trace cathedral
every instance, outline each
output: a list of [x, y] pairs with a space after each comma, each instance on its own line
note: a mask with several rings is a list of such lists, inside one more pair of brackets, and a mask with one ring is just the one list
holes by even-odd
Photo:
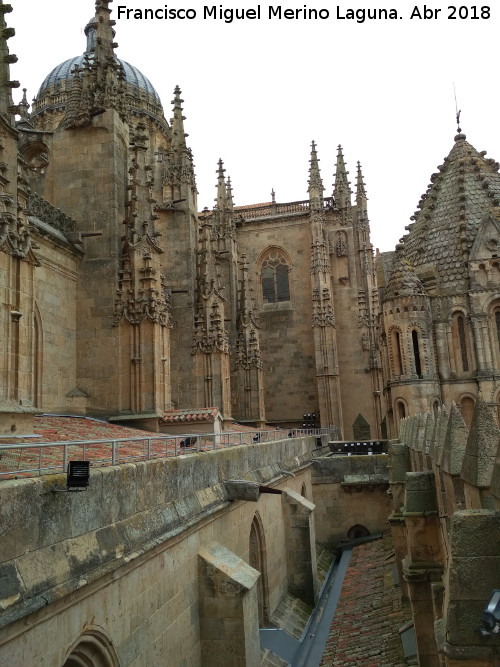
[[351, 191], [341, 147], [337, 150], [334, 192], [325, 196], [316, 148], [312, 142], [309, 165], [303, 165], [309, 198], [288, 203], [269, 202], [245, 207], [234, 205], [231, 185], [222, 161], [214, 161], [216, 202], [213, 210], [198, 210], [193, 155], [186, 142], [181, 89], [175, 87], [169, 121], [154, 86], [138, 69], [116, 57], [111, 1], [100, 0], [86, 28], [82, 54], [64, 61], [46, 76], [31, 107], [25, 97], [14, 106], [9, 64], [17, 60], [8, 50], [7, 5], [0, 5], [3, 22], [1, 78], [1, 172], [0, 275], [4, 305], [1, 312], [2, 340], [6, 342], [0, 358], [2, 433], [26, 432], [36, 412], [92, 415], [156, 431], [165, 414], [216, 407], [226, 428], [234, 420], [257, 427], [270, 423], [284, 428], [339, 425], [346, 437], [360, 429], [370, 437], [380, 437], [382, 381], [376, 329], [378, 296], [363, 177], [358, 163], [354, 196]]
[[199, 211], [192, 150], [186, 143], [182, 91], [175, 86], [169, 120], [154, 86], [135, 66], [116, 58], [111, 0], [98, 0], [85, 32], [82, 54], [63, 61], [46, 76], [33, 102], [13, 103], [10, 65], [18, 59], [8, 51], [8, 40], [14, 33], [5, 20], [12, 7], [1, 3], [0, 72], [0, 280], [1, 292], [0, 435], [29, 434], [35, 413], [45, 412], [94, 416], [155, 431], [175, 412], [216, 408], [226, 429], [234, 420], [261, 429], [267, 422], [282, 428], [339, 426], [343, 437], [360, 439], [396, 437], [402, 419], [455, 401], [468, 423], [479, 394], [496, 410], [500, 400], [500, 250], [500, 166], [473, 148], [459, 128], [452, 151], [435, 174], [395, 252], [373, 255], [364, 179], [359, 162], [351, 187], [341, 146], [337, 151], [333, 192], [325, 192], [315, 142], [311, 144], [310, 165], [302, 165], [309, 198], [286, 203], [272, 201], [246, 206], [235, 205], [222, 160], [214, 161], [215, 207]]

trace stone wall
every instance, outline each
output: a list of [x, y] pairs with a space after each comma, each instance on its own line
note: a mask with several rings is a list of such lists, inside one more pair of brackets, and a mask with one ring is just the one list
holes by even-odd
[[485, 667], [497, 665], [500, 652], [500, 638], [496, 635], [484, 636], [479, 631], [484, 610], [492, 591], [500, 587], [500, 433], [489, 407], [479, 398], [469, 431], [457, 407], [453, 403], [448, 411], [444, 406], [437, 414], [420, 415], [405, 419], [402, 424], [400, 443], [390, 445], [390, 480], [393, 509], [390, 520], [401, 577], [403, 597], [409, 600], [412, 607], [420, 664], [424, 666], [452, 666]]
[[350, 539], [356, 531], [356, 526], [365, 528], [371, 533], [385, 530], [390, 506], [387, 490], [389, 485], [389, 478], [387, 468], [387, 454], [374, 455], [344, 456], [337, 455], [314, 460], [312, 471], [313, 497], [316, 507], [315, 513], [316, 533], [319, 542], [334, 547], [342, 540]]
[[[304, 517], [314, 506], [299, 494], [311, 492], [309, 458], [317, 446], [315, 438], [306, 437], [92, 470], [89, 489], [80, 493], [54, 493], [66, 483], [62, 475], [3, 482], [0, 486], [1, 563], [0, 568], [0, 663], [31, 665], [41, 661], [48, 667], [63, 665], [70, 653], [98, 643], [101, 651], [110, 651], [107, 664], [135, 665], [155, 664], [204, 665], [207, 648], [225, 665], [256, 665], [259, 654], [256, 616], [258, 594], [265, 597], [265, 607], [272, 613], [288, 589], [293, 574], [294, 594], [309, 599], [315, 584], [311, 582], [311, 571], [315, 571], [314, 524], [310, 524], [306, 543], [303, 521], [295, 529], [283, 507], [281, 492], [285, 489]], [[304, 570], [304, 587], [301, 591], [301, 562], [295, 561], [291, 572], [285, 564], [300, 532], [303, 545], [310, 544], [309, 565]], [[230, 500], [225, 480], [246, 480], [257, 493], [255, 501]], [[248, 564], [252, 560], [250, 534], [257, 522], [264, 585], [257, 594], [258, 573]], [[246, 650], [234, 652], [234, 636], [241, 637]], [[261, 485], [279, 493], [258, 492]]]

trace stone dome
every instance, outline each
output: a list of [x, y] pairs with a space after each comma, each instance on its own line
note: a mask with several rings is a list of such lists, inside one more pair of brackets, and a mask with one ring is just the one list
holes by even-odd
[[[86, 63], [92, 62], [97, 36], [98, 17], [93, 17], [84, 29], [87, 41], [86, 48], [83, 54], [66, 60], [53, 68], [43, 81], [33, 104], [32, 117], [36, 118], [48, 111], [57, 111], [66, 108], [73, 78], [73, 72], [76, 65], [82, 70]], [[127, 62], [120, 59], [115, 55], [116, 63], [123, 68], [130, 109], [139, 112], [144, 112], [162, 122], [163, 118], [163, 112], [159, 95], [147, 77], [134, 66]]]
[[[82, 69], [84, 64], [85, 54], [71, 58], [57, 65], [47, 76], [42, 83], [38, 92], [37, 97], [43, 96], [46, 89], [53, 85], [67, 81], [72, 79], [72, 73], [76, 64]], [[117, 62], [122, 65], [124, 69], [126, 82], [139, 92], [143, 91], [152, 96], [158, 104], [161, 102], [158, 94], [148, 78], [143, 74], [134, 66], [116, 57]]]

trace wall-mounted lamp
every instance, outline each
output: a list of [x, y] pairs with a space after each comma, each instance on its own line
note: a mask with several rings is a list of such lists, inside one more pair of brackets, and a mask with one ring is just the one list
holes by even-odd
[[90, 461], [69, 461], [67, 469], [66, 489], [53, 489], [53, 491], [78, 491], [85, 490], [89, 486], [90, 468]]
[[487, 604], [482, 614], [482, 625], [479, 630], [483, 637], [500, 634], [500, 589], [494, 589], [491, 594]]

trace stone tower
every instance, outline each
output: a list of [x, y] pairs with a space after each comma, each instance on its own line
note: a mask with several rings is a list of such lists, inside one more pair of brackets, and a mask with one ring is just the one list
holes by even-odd
[[497, 412], [500, 399], [497, 378], [500, 371], [500, 297], [500, 185], [499, 164], [474, 148], [459, 128], [451, 151], [431, 177], [431, 181], [395, 253], [379, 257], [385, 354], [387, 412], [395, 435], [402, 417], [437, 408], [441, 403], [458, 405], [466, 422], [470, 426], [474, 405], [479, 395]]

